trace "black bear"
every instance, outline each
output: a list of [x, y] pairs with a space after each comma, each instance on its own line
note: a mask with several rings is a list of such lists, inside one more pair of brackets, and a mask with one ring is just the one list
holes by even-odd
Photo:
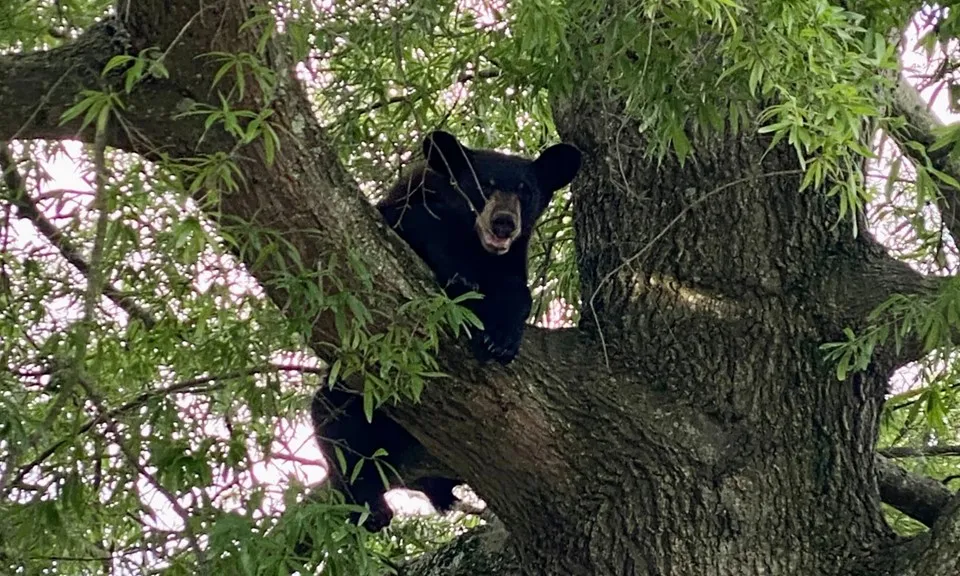
[[[424, 160], [414, 165], [387, 193], [377, 206], [383, 217], [428, 265], [450, 299], [474, 290], [484, 298], [465, 302], [483, 323], [483, 331], [474, 331], [471, 344], [477, 360], [509, 364], [518, 353], [532, 300], [527, 281], [527, 247], [537, 219], [542, 215], [556, 191], [570, 183], [581, 167], [581, 152], [570, 144], [557, 144], [546, 149], [534, 160], [487, 150], [467, 148], [448, 132], [436, 131], [427, 135], [423, 143]], [[369, 456], [380, 447], [390, 454], [381, 460], [417, 478], [406, 487], [424, 492], [438, 511], [446, 511], [457, 501], [450, 490], [461, 482], [448, 471], [412, 471], [403, 464], [416, 461], [423, 448], [408, 432], [384, 414], [377, 414], [372, 423], [366, 422], [360, 397], [343, 390], [323, 388], [315, 394], [311, 411], [317, 437], [330, 464], [331, 482], [353, 503], [369, 505], [372, 515], [367, 528], [376, 531], [389, 523], [393, 513], [383, 499], [384, 488], [380, 475], [371, 463], [366, 463], [352, 483], [344, 481], [336, 467], [333, 446], [340, 446], [347, 464], [347, 479], [361, 456]]]

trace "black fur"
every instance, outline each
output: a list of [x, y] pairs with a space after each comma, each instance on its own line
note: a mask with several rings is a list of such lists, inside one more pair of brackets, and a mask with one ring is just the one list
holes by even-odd
[[[530, 312], [532, 301], [527, 278], [527, 248], [536, 222], [546, 209], [555, 191], [567, 185], [579, 171], [581, 156], [576, 148], [567, 144], [558, 144], [547, 149], [535, 160], [484, 150], [474, 150], [463, 146], [450, 134], [438, 131], [428, 135], [423, 144], [426, 161], [417, 165], [391, 189], [378, 206], [383, 217], [432, 269], [439, 284], [452, 299], [474, 289], [485, 297], [481, 300], [470, 300], [467, 304], [484, 324], [484, 330], [475, 335], [473, 343], [474, 353], [481, 362], [493, 359], [503, 364], [511, 362], [518, 353], [526, 320]], [[475, 219], [496, 191], [518, 197], [520, 204], [520, 233], [506, 254], [493, 254], [484, 249], [475, 230]]]
[[[478, 360], [509, 364], [518, 353], [532, 301], [527, 281], [527, 249], [535, 225], [557, 190], [569, 184], [581, 168], [581, 152], [565, 143], [549, 147], [535, 160], [462, 146], [450, 133], [439, 131], [427, 135], [422, 146], [425, 160], [413, 166], [387, 193], [377, 207], [386, 221], [432, 269], [439, 284], [452, 299], [469, 291], [478, 291], [484, 298], [466, 303], [484, 324], [483, 331], [473, 331], [472, 348]], [[406, 487], [424, 492], [439, 511], [446, 511], [457, 501], [450, 490], [461, 482], [449, 471], [414, 471], [404, 464], [416, 462], [424, 447], [401, 426], [382, 413], [375, 414], [372, 424], [366, 421], [359, 396], [343, 391], [324, 388], [316, 393], [311, 410], [318, 440], [332, 469], [337, 466], [333, 445], [341, 444], [348, 467], [347, 480], [360, 454], [368, 456], [381, 447], [390, 454], [382, 459], [417, 479]], [[331, 470], [331, 480], [350, 502], [368, 505], [373, 513], [367, 529], [378, 530], [389, 523], [393, 514], [383, 498], [384, 489], [381, 478], [370, 462], [351, 485], [335, 470]], [[482, 213], [497, 242], [501, 232], [512, 231], [513, 238], [506, 253], [496, 254], [484, 248], [478, 220]], [[512, 220], [505, 227], [488, 219], [491, 213]], [[330, 422], [330, 408], [336, 406], [340, 417]]]

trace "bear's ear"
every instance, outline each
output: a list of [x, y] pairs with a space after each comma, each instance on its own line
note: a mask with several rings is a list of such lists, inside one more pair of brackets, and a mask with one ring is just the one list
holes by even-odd
[[428, 133], [423, 142], [423, 153], [429, 167], [433, 170], [446, 176], [454, 176], [461, 172], [469, 163], [466, 150], [453, 135], [447, 132], [438, 130]]
[[582, 154], [578, 148], [569, 144], [562, 143], [551, 146], [542, 152], [532, 165], [542, 192], [552, 192], [564, 187], [571, 182], [580, 170]]

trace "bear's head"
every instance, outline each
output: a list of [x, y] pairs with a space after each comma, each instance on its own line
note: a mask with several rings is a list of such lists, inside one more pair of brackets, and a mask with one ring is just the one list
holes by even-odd
[[449, 180], [463, 200], [469, 203], [471, 211], [476, 215], [474, 227], [483, 248], [494, 255], [506, 254], [518, 237], [529, 237], [538, 218], [543, 214], [555, 191], [570, 183], [581, 168], [581, 153], [575, 146], [560, 143], [547, 148], [534, 160], [487, 150], [471, 149], [461, 144], [453, 135], [443, 131], [434, 131], [427, 135], [423, 144], [423, 153], [429, 168]]

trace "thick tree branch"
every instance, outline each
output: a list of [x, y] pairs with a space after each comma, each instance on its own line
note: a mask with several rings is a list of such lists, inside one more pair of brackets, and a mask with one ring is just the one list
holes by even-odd
[[[933, 297], [950, 278], [922, 274], [906, 263], [891, 256], [865, 229], [861, 229], [857, 244], [852, 247], [852, 253], [842, 253], [831, 256], [826, 263], [825, 268], [835, 273], [819, 275], [821, 283], [817, 291], [821, 294], [821, 322], [832, 327], [832, 331], [838, 334], [845, 328], [851, 328], [859, 334], [877, 321], [868, 319], [875, 309], [895, 295], [914, 297]], [[892, 370], [918, 360], [928, 352], [922, 339], [913, 330], [896, 346], [892, 337], [880, 344], [875, 352], [875, 357], [884, 369]], [[889, 321], [890, 317], [880, 317], [879, 322]]]
[[955, 495], [944, 509], [940, 517], [933, 525], [930, 531], [917, 537], [903, 554], [903, 566], [894, 573], [898, 576], [925, 576], [955, 574], [960, 573], [960, 495]]
[[823, 288], [827, 303], [836, 309], [828, 311], [843, 323], [858, 324], [879, 305], [895, 294], [918, 295], [928, 295], [935, 292], [943, 279], [936, 277], [929, 277], [919, 273], [908, 265], [890, 256], [883, 247], [864, 234], [863, 241], [857, 247], [861, 257], [854, 260], [845, 255], [840, 257], [856, 267], [848, 266], [843, 269], [843, 273], [828, 279]]
[[844, 573], [850, 576], [927, 576], [957, 574], [960, 569], [960, 494], [950, 494], [946, 488], [930, 479], [916, 477], [883, 458], [878, 456], [875, 461], [883, 501], [912, 517], [930, 526], [930, 530], [911, 539], [894, 539], [869, 553]]
[[404, 566], [400, 572], [401, 576], [511, 576], [519, 573], [519, 564], [516, 557], [509, 549], [509, 535], [497, 520], [493, 523], [473, 530], [457, 538], [434, 552], [426, 554]]
[[[917, 164], [926, 165], [927, 157], [934, 168], [960, 180], [960, 161], [950, 155], [950, 146], [936, 151], [930, 151], [930, 147], [936, 141], [935, 130], [943, 126], [942, 122], [931, 112], [927, 103], [917, 89], [905, 78], [901, 75], [892, 99], [892, 112], [897, 115], [901, 115], [907, 120], [906, 127], [890, 135], [898, 142], [901, 152]], [[938, 205], [944, 226], [949, 230], [955, 241], [960, 242], [960, 191], [944, 183], [938, 183], [940, 195]], [[905, 143], [912, 141], [922, 144], [927, 150], [926, 155]]]
[[[871, 324], [868, 318], [875, 309], [894, 295], [917, 296], [932, 296], [947, 279], [943, 277], [927, 276], [918, 272], [905, 263], [894, 258], [864, 230], [853, 249], [855, 254], [845, 253], [830, 257], [823, 267], [833, 273], [819, 275], [820, 285], [816, 290], [820, 295], [819, 322], [828, 327], [838, 340], [842, 337], [842, 330], [849, 327], [859, 334]], [[924, 344], [912, 334], [902, 342], [899, 350], [895, 347], [892, 339], [878, 348], [876, 358], [884, 369], [891, 370], [916, 360], [924, 355]]]
[[[0, 55], [0, 140], [31, 139], [80, 139], [92, 143], [94, 135], [92, 127], [80, 131], [80, 118], [61, 124], [61, 115], [79, 101], [82, 90], [112, 90], [119, 93], [122, 88], [122, 70], [116, 70], [104, 78], [100, 75], [111, 58], [135, 50], [130, 35], [121, 21], [108, 19], [91, 28], [76, 40], [49, 51]], [[148, 79], [145, 90], [137, 90], [123, 97], [125, 107], [120, 113], [120, 121], [113, 123], [107, 134], [107, 145], [153, 156], [161, 152], [183, 155], [195, 149], [202, 133], [202, 124], [187, 119], [173, 122], [175, 114], [184, 111], [192, 100], [189, 91], [168, 81]], [[206, 136], [207, 147], [224, 147], [228, 144], [221, 134], [215, 131]]]
[[913, 474], [902, 468], [884, 457], [877, 457], [876, 463], [881, 500], [910, 517], [928, 526], [932, 526], [950, 502], [952, 494], [948, 488], [933, 479]]
[[[147, 80], [130, 94], [122, 94], [124, 106], [108, 137], [108, 144], [155, 159], [163, 155], [178, 158], [195, 155], [203, 134], [203, 151], [237, 152], [234, 139], [215, 129], [204, 133], [203, 116], [179, 117], [195, 100], [193, 93], [215, 100], [209, 86], [216, 67], [196, 56], [223, 47], [235, 52], [254, 45], [258, 36], [251, 31], [239, 39], [236, 30], [248, 15], [242, 6], [225, 4], [219, 18], [195, 18], [204, 9], [202, 1], [177, 3], [143, 2], [130, 6], [128, 21], [109, 20], [94, 27], [76, 41], [51, 51], [0, 56], [0, 139], [67, 139], [76, 137], [92, 142], [93, 132], [80, 132], [76, 122], [60, 126], [60, 115], [76, 102], [80, 91], [102, 89], [101, 69], [113, 56], [154, 46], [165, 48], [170, 77], [169, 81]], [[289, 66], [277, 65], [290, 74], [282, 78], [288, 98], [273, 102], [275, 126], [281, 137], [279, 158], [272, 168], [266, 168], [261, 144], [242, 149], [235, 159], [247, 173], [248, 193], [227, 196], [222, 207], [226, 217], [291, 235], [290, 239], [309, 269], [327, 261], [327, 254], [366, 253], [374, 266], [372, 283], [383, 297], [371, 307], [376, 322], [371, 330], [383, 329], [395, 315], [396, 299], [426, 294], [432, 283], [424, 266], [400, 243], [385, 242], [381, 221], [346, 173], [312, 113], [309, 104]], [[262, 268], [253, 272], [277, 302], [286, 302], [280, 289], [269, 286], [276, 273]], [[322, 342], [336, 342], [337, 334], [329, 314], [318, 328]], [[345, 269], [336, 271], [348, 289], [361, 284], [360, 271]], [[119, 88], [123, 71], [108, 77], [106, 88]], [[403, 271], [419, 271], [417, 288], [407, 281]], [[283, 61], [282, 49], [275, 47], [275, 59]], [[301, 208], [291, 215], [290, 205]]]

